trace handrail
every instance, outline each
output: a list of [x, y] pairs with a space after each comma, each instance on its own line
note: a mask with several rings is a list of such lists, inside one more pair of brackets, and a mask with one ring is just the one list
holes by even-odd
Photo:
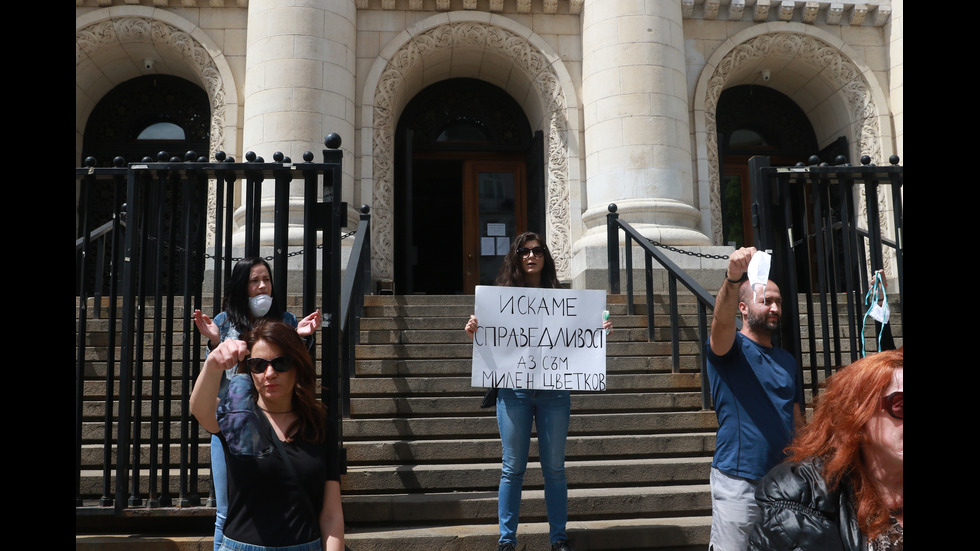
[[344, 418], [350, 418], [350, 378], [357, 374], [354, 368], [356, 346], [360, 343], [360, 319], [363, 313], [364, 295], [370, 291], [371, 273], [370, 208], [366, 205], [362, 205], [358, 227], [341, 288], [340, 315], [340, 330], [342, 334], [341, 355], [341, 382], [344, 386], [342, 390], [342, 414]]
[[[98, 275], [104, 272], [107, 259], [107, 244], [118, 222], [120, 229], [125, 229], [126, 222], [121, 216], [119, 220], [111, 220], [101, 225], [88, 233], [88, 239], [84, 236], [80, 237], [76, 239], [76, 254], [83, 254], [88, 243], [97, 243], [95, 267], [95, 271]], [[93, 293], [94, 315], [97, 318], [101, 317], [102, 293], [102, 284], [97, 280], [94, 283]]]
[[358, 295], [355, 291], [359, 285], [363, 291], [365, 281], [370, 282], [370, 208], [366, 205], [362, 205], [359, 223], [341, 288], [341, 331], [345, 331], [353, 309], [355, 315], [359, 314], [356, 307], [363, 306], [363, 294], [360, 294], [360, 305], [352, 304], [358, 300]]
[[[110, 221], [103, 224], [89, 233], [89, 240], [92, 241], [106, 235], [113, 230], [114, 221]], [[82, 248], [85, 242], [85, 237], [80, 237], [76, 239], [76, 251]], [[123, 226], [126, 222], [122, 222]]]
[[[609, 204], [607, 217], [608, 267], [611, 294], [620, 294], [619, 230], [623, 231], [626, 237], [624, 245], [627, 285], [627, 306], [628, 314], [634, 314], [633, 299], [633, 275], [632, 242], [636, 242], [644, 252], [648, 337], [649, 341], [654, 341], [654, 323], [652, 261], [656, 260], [668, 273], [668, 292], [670, 299], [670, 317], [672, 360], [672, 370], [676, 373], [680, 371], [679, 332], [679, 317], [677, 305], [677, 284], [678, 280], [691, 292], [697, 301], [698, 315], [698, 343], [706, 342], [707, 333], [707, 309], [714, 309], [715, 299], [705, 288], [692, 278], [625, 221], [619, 219], [616, 204]], [[710, 392], [707, 383], [705, 354], [699, 354], [702, 392], [702, 409], [711, 409], [709, 398]]]

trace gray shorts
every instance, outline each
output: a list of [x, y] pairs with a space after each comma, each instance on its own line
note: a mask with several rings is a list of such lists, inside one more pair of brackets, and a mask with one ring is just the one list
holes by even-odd
[[753, 526], [760, 517], [760, 508], [755, 498], [755, 492], [758, 481], [731, 476], [712, 467], [710, 477], [712, 500], [712, 520], [709, 550], [720, 551], [743, 551], [747, 548], [749, 535]]

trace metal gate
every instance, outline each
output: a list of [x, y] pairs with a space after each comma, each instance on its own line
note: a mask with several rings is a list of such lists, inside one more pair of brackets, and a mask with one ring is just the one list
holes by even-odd
[[791, 321], [782, 326], [781, 346], [793, 352], [800, 361], [806, 353], [809, 357], [812, 389], [816, 395], [819, 365], [828, 376], [834, 367], [848, 364], [859, 358], [868, 341], [880, 341], [882, 350], [895, 347], [890, 324], [874, 323], [875, 338], [866, 339], [867, 292], [874, 283], [874, 273], [888, 274], [888, 293], [897, 294], [900, 320], [903, 283], [903, 168], [893, 155], [888, 166], [874, 166], [866, 156], [860, 166], [851, 166], [839, 157], [836, 165], [829, 165], [812, 156], [810, 166], [770, 167], [768, 157], [756, 157], [750, 160], [753, 225], [756, 229], [756, 248], [773, 250], [772, 279], [780, 283], [784, 296], [804, 296], [807, 310], [802, 317], [796, 301], [784, 301], [784, 318]]
[[[193, 326], [191, 312], [202, 305], [206, 259], [206, 232], [213, 219], [213, 305], [220, 306], [225, 277], [232, 271], [233, 191], [241, 183], [245, 210], [244, 256], [259, 256], [262, 186], [274, 186], [272, 267], [274, 299], [286, 305], [288, 258], [302, 254], [302, 312], [320, 309], [324, 317], [319, 353], [322, 376], [322, 398], [342, 443], [341, 418], [345, 408], [346, 373], [341, 373], [341, 311], [341, 284], [340, 233], [347, 221], [347, 206], [341, 199], [342, 154], [339, 137], [328, 135], [322, 163], [313, 163], [314, 155], [306, 151], [303, 162], [294, 163], [278, 152], [269, 163], [249, 152], [242, 164], [219, 152], [212, 163], [190, 152], [181, 159], [163, 155], [159, 161], [126, 164], [119, 158], [114, 168], [95, 168], [94, 159], [75, 171], [78, 200], [76, 249], [77, 344], [76, 349], [76, 507], [97, 492], [81, 490], [83, 464], [90, 471], [99, 463], [103, 472], [100, 506], [120, 509], [144, 506], [191, 506], [200, 504], [202, 492], [198, 487], [199, 443], [197, 424], [189, 414], [188, 403], [192, 381], [200, 369], [202, 350], [200, 335]], [[290, 185], [303, 190], [303, 246], [288, 248]], [[96, 192], [112, 197], [113, 217], [96, 228], [90, 213], [91, 196]], [[85, 400], [85, 392], [104, 387], [102, 403]], [[87, 323], [107, 323], [107, 329], [92, 337]], [[101, 461], [91, 456], [83, 463], [83, 446], [92, 455], [101, 441]], [[215, 204], [208, 205], [208, 187], [214, 184]], [[180, 481], [168, 480], [172, 469], [179, 473]], [[364, 265], [353, 271], [371, 277]], [[170, 456], [173, 449], [180, 449], [176, 461]], [[369, 215], [364, 208], [361, 229]], [[359, 241], [369, 244], [366, 234]]]

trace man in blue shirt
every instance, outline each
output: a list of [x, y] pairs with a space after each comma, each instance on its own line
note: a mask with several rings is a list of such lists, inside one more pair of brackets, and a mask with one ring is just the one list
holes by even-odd
[[[759, 286], [754, 291], [745, 275], [756, 248], [740, 248], [730, 255], [726, 279], [717, 295], [707, 351], [707, 372], [719, 425], [711, 474], [712, 506], [712, 528], [709, 548], [718, 551], [740, 551], [746, 548], [750, 531], [760, 514], [754, 495], [757, 483], [769, 470], [784, 458], [783, 450], [792, 440], [796, 426], [803, 418], [796, 404], [802, 402], [802, 383], [795, 359], [789, 352], [772, 346], [772, 336], [777, 331], [782, 311], [782, 298], [777, 285], [770, 280], [763, 291]], [[740, 313], [743, 321], [741, 330], [736, 330], [736, 313]]]

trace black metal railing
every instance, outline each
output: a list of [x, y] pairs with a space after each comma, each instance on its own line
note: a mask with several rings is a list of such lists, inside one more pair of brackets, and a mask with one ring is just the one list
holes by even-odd
[[[874, 166], [866, 155], [859, 166], [850, 166], [841, 156], [831, 165], [811, 156], [810, 166], [770, 167], [768, 157], [755, 157], [749, 162], [757, 248], [773, 250], [773, 279], [787, 283], [784, 295], [802, 297], [807, 311], [800, 316], [797, 301], [784, 301], [783, 318], [799, 323], [783, 325], [781, 346], [794, 352], [800, 365], [804, 365], [804, 338], [812, 393], [816, 396], [820, 379], [818, 371], [822, 366], [824, 377], [829, 376], [834, 369], [857, 360], [864, 353], [878, 350], [867, 346], [865, 313], [868, 309], [865, 296], [875, 273], [881, 270], [890, 271], [896, 276], [889, 284], [889, 292], [898, 297], [897, 325], [902, 325], [903, 251], [903, 210], [902, 191], [904, 172], [897, 156], [891, 156], [889, 166]], [[871, 330], [881, 337], [881, 349], [895, 348], [892, 324], [875, 323]], [[890, 202], [890, 209], [882, 212], [879, 205]], [[891, 229], [892, 235], [883, 234], [882, 228]], [[891, 270], [885, 270], [886, 261], [891, 262]]]
[[343, 400], [341, 408], [344, 418], [350, 418], [350, 378], [354, 376], [355, 348], [360, 342], [360, 320], [364, 312], [364, 295], [370, 292], [369, 286], [371, 282], [371, 233], [369, 207], [362, 204], [356, 236], [349, 258], [341, 290], [340, 309], [340, 327], [343, 341], [341, 345], [341, 364], [342, 368], [341, 379]]
[[[897, 275], [897, 291], [900, 321], [902, 313], [903, 251], [902, 195], [903, 169], [893, 155], [890, 167], [876, 167], [864, 157], [862, 166], [849, 166], [840, 157], [834, 167], [811, 157], [811, 166], [769, 167], [766, 156], [750, 159], [753, 221], [756, 248], [773, 252], [772, 280], [780, 282], [784, 296], [801, 296], [807, 309], [801, 315], [797, 300], [784, 300], [780, 334], [775, 337], [776, 343], [792, 352], [803, 367], [802, 335], [806, 335], [812, 396], [818, 394], [820, 365], [826, 378], [833, 369], [860, 358], [865, 342], [864, 297], [873, 273], [884, 269], [885, 260], [893, 257]], [[706, 361], [703, 348], [708, 336], [707, 311], [714, 308], [714, 297], [625, 221], [619, 219], [615, 205], [610, 205], [607, 220], [610, 292], [621, 293], [620, 268], [625, 264], [628, 313], [633, 314], [633, 244], [643, 250], [649, 339], [655, 341], [653, 303], [653, 261], [657, 262], [667, 273], [673, 367], [676, 372], [680, 364], [679, 344], [678, 281], [695, 297], [698, 314], [696, 325], [703, 408], [710, 408], [710, 391], [704, 372]], [[890, 325], [876, 322], [873, 331], [882, 336], [882, 350], [895, 347]], [[879, 202], [886, 195], [892, 203], [886, 217], [880, 212]], [[624, 232], [625, 263], [620, 262], [619, 231]], [[861, 190], [865, 208], [857, 210], [855, 202]], [[893, 229], [891, 239], [881, 233], [882, 226]], [[888, 186], [887, 194], [879, 193], [881, 186]], [[838, 315], [843, 306], [847, 315]]]
[[[311, 351], [322, 374], [322, 399], [342, 441], [341, 418], [349, 408], [349, 382], [340, 379], [353, 371], [340, 363], [353, 357], [341, 354], [341, 322], [349, 309], [341, 306], [341, 228], [347, 224], [347, 206], [341, 199], [342, 154], [337, 135], [327, 137], [322, 163], [314, 163], [310, 151], [297, 164], [277, 152], [270, 164], [250, 153], [243, 164], [218, 153], [212, 163], [189, 152], [183, 159], [166, 156], [127, 165], [119, 158], [114, 168], [95, 168], [94, 159], [75, 171], [78, 196], [76, 275], [77, 316], [76, 379], [76, 507], [96, 499], [105, 508], [200, 505], [203, 492], [198, 483], [202, 465], [200, 429], [187, 410], [190, 388], [202, 361], [201, 339], [191, 319], [192, 310], [203, 307], [204, 279], [210, 269], [212, 306], [219, 309], [225, 281], [238, 251], [244, 256], [261, 256], [260, 230], [269, 231], [261, 215], [263, 186], [272, 184], [271, 256], [274, 300], [287, 305], [290, 277], [299, 263], [290, 259], [301, 255], [303, 313], [319, 308], [325, 317], [318, 349], [312, 341]], [[370, 285], [356, 277], [370, 277], [368, 230], [358, 236], [357, 269], [346, 278], [352, 281], [347, 297], [368, 291]], [[288, 244], [290, 187], [303, 190], [303, 245], [291, 248]], [[244, 193], [244, 246], [232, 247], [234, 191], [240, 185]], [[94, 230], [89, 228], [93, 206], [94, 189], [101, 198], [112, 196], [112, 220]], [[101, 492], [90, 483], [82, 490], [82, 470], [102, 470]], [[214, 221], [213, 256], [205, 248], [208, 223]], [[214, 182], [215, 202], [208, 206], [208, 182]], [[366, 207], [362, 209], [361, 229], [370, 223]], [[87, 310], [91, 298], [97, 304], [95, 318]], [[170, 481], [170, 472], [178, 473], [179, 480]], [[107, 313], [98, 308], [106, 302]]]
[[[696, 329], [699, 343], [707, 340], [707, 311], [714, 308], [715, 299], [706, 289], [680, 268], [646, 238], [619, 217], [616, 204], [610, 204], [607, 216], [607, 234], [608, 268], [611, 294], [621, 293], [620, 273], [619, 236], [620, 230], [625, 234], [624, 246], [627, 305], [628, 315], [634, 315], [633, 243], [640, 247], [644, 256], [645, 295], [647, 316], [648, 340], [655, 341], [654, 309], [653, 260], [657, 261], [667, 274], [671, 344], [672, 369], [675, 373], [680, 371], [680, 317], [678, 311], [678, 281], [695, 297], [697, 308], [697, 320]], [[701, 376], [703, 409], [710, 409], [710, 392], [707, 385], [707, 377]], [[700, 353], [700, 372], [704, 373], [706, 358]]]

